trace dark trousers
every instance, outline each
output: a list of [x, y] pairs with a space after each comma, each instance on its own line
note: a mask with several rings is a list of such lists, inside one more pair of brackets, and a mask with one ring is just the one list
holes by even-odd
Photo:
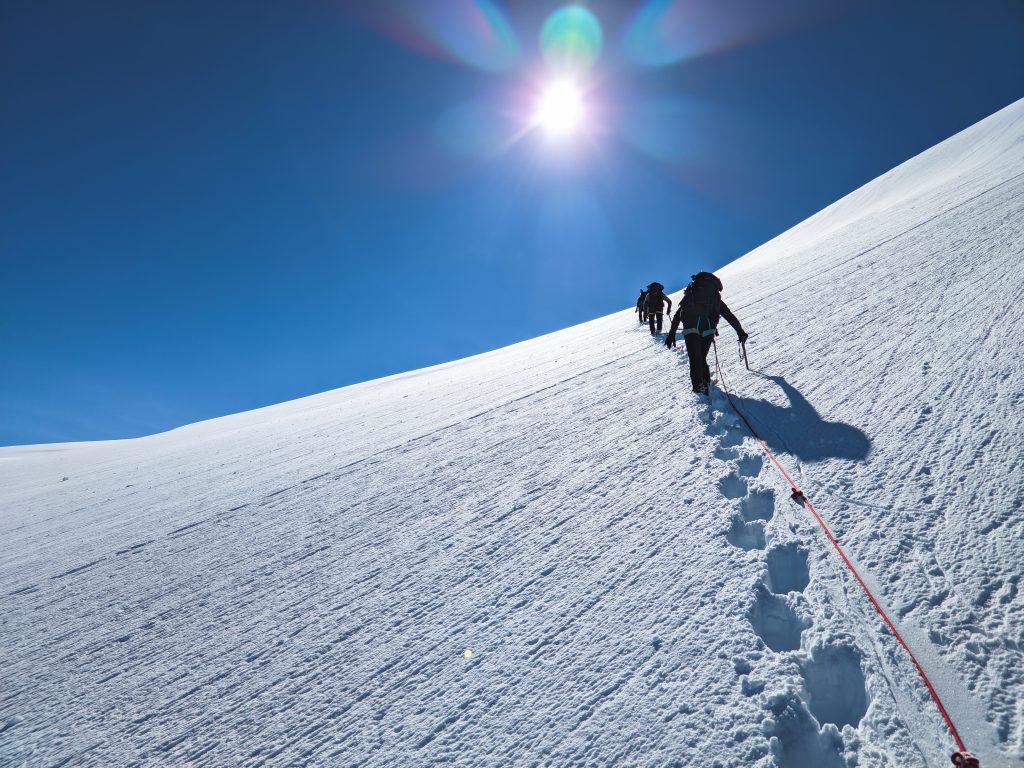
[[708, 394], [711, 380], [710, 371], [707, 361], [707, 356], [713, 341], [713, 335], [703, 336], [696, 333], [684, 334], [684, 340], [689, 360], [690, 375], [693, 391]]
[[648, 312], [648, 321], [651, 334], [660, 333], [662, 329], [663, 319], [663, 312]]

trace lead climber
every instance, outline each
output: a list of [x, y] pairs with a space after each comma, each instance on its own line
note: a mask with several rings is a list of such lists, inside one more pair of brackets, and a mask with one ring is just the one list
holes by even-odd
[[736, 331], [742, 344], [749, 337], [735, 316], [721, 299], [722, 283], [716, 275], [702, 271], [692, 276], [672, 321], [665, 343], [668, 348], [676, 347], [676, 331], [682, 323], [684, 340], [689, 360], [690, 375], [693, 392], [709, 395], [711, 375], [706, 359], [715, 336], [718, 332], [717, 327], [720, 317], [724, 317]]
[[646, 308], [647, 290], [646, 288], [642, 288], [636, 303], [636, 312], [639, 316], [639, 322], [642, 326], [646, 321]]

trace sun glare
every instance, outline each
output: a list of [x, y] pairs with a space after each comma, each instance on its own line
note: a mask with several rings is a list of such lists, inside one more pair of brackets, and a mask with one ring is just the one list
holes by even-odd
[[584, 115], [583, 99], [579, 89], [572, 80], [561, 80], [552, 83], [543, 91], [534, 116], [534, 124], [545, 129], [550, 135], [562, 136], [574, 133], [581, 127]]

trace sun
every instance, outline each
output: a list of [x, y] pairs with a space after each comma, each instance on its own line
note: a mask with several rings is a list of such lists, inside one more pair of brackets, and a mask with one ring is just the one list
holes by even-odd
[[551, 82], [541, 94], [533, 119], [534, 125], [545, 129], [550, 136], [564, 136], [577, 132], [582, 126], [585, 111], [581, 92], [576, 83], [568, 79]]

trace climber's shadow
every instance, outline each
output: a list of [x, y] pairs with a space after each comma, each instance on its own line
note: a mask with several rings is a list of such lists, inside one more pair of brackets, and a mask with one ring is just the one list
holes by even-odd
[[781, 376], [769, 376], [752, 371], [752, 373], [775, 383], [783, 390], [789, 401], [788, 408], [763, 400], [733, 395], [734, 402], [771, 449], [787, 452], [802, 461], [811, 462], [834, 458], [858, 461], [866, 458], [871, 448], [871, 440], [863, 431], [849, 424], [825, 420], [797, 389], [791, 385]]

